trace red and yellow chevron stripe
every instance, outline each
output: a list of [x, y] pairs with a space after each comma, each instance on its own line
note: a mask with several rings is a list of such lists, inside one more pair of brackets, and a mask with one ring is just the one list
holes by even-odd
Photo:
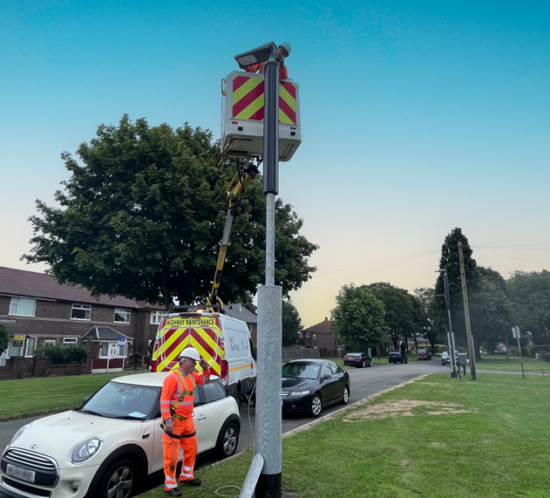
[[[263, 121], [264, 117], [264, 79], [256, 77], [234, 75], [233, 80], [233, 85], [232, 118], [237, 119], [246, 119], [250, 120]], [[280, 123], [289, 124], [297, 124], [296, 84], [288, 81], [281, 81], [279, 84], [279, 119]]]
[[[157, 360], [157, 371], [174, 370], [177, 368], [177, 361], [182, 351], [187, 347], [191, 346], [197, 349], [201, 355], [209, 364], [219, 377], [221, 374], [221, 363], [225, 356], [224, 343], [218, 339], [221, 333], [218, 326], [208, 327], [172, 327], [167, 323], [168, 327], [164, 327], [159, 334], [159, 341], [157, 341], [153, 355], [153, 360]], [[201, 370], [199, 365], [197, 365], [197, 370]]]

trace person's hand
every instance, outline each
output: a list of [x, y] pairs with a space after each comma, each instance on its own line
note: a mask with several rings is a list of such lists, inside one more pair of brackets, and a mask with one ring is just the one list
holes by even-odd
[[167, 419], [166, 421], [165, 419], [165, 423], [166, 431], [172, 433], [173, 433], [173, 420], [171, 419]]
[[208, 362], [203, 358], [200, 359], [199, 364], [204, 373], [209, 367]]

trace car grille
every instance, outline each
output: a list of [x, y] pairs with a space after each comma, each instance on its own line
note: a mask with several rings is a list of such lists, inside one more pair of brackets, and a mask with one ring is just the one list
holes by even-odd
[[50, 458], [30, 451], [19, 449], [9, 449], [4, 456], [4, 460], [15, 465], [20, 464], [24, 464], [26, 468], [28, 468], [37, 472], [53, 472], [57, 474], [57, 466], [54, 460]]

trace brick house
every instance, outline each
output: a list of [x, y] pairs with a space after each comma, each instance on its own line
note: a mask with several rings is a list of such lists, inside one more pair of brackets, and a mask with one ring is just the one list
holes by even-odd
[[[122, 361], [134, 352], [147, 353], [149, 341], [154, 338], [159, 323], [164, 313], [164, 307], [137, 301], [118, 296], [113, 298], [101, 295], [97, 300], [85, 288], [78, 286], [61, 285], [53, 278], [42, 273], [0, 267], [0, 322], [7, 326], [9, 337], [9, 347], [0, 357], [4, 359], [12, 357], [32, 357], [35, 349], [47, 344], [75, 344], [84, 337], [92, 337], [93, 329], [101, 329], [103, 333], [92, 340], [92, 357], [106, 360], [109, 351]], [[119, 344], [119, 337], [125, 337], [124, 346], [118, 347], [115, 355], [113, 343]]]
[[305, 347], [322, 350], [326, 350], [326, 355], [335, 357], [341, 355], [343, 351], [343, 346], [339, 338], [335, 337], [330, 330], [330, 322], [326, 316], [324, 321], [310, 327], [302, 330], [301, 335], [302, 340]]
[[239, 303], [229, 303], [224, 306], [224, 310], [230, 317], [238, 319], [245, 322], [247, 325], [251, 334], [251, 338], [253, 345], [257, 345], [257, 315], [248, 309], [243, 304]]

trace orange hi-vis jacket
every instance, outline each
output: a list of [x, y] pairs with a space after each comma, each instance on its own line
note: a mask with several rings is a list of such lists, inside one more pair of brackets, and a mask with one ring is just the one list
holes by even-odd
[[[264, 62], [260, 64], [256, 64], [245, 68], [246, 72], [259, 72], [260, 74], [264, 74], [265, 72], [265, 68], [266, 62]], [[280, 66], [279, 64], [279, 80], [283, 80], [288, 79], [288, 71], [286, 65], [284, 66]]]
[[209, 381], [210, 374], [209, 369], [202, 373], [193, 372], [184, 378], [179, 370], [175, 370], [166, 377], [163, 383], [160, 403], [162, 419], [165, 420], [173, 417], [180, 420], [192, 417], [194, 405], [194, 391], [197, 384], [203, 385]]

